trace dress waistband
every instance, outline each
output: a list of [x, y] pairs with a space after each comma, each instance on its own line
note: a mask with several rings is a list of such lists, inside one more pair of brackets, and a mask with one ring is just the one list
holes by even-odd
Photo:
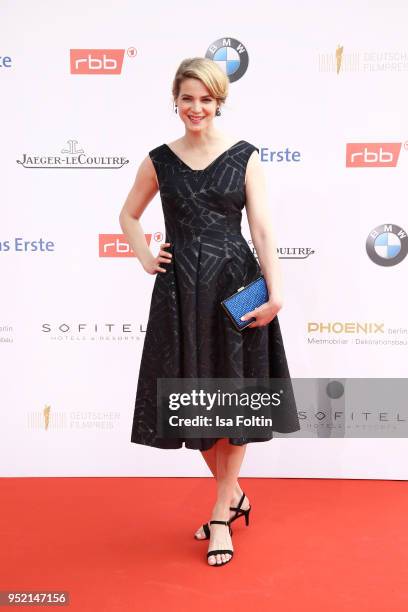
[[189, 228], [183, 227], [182, 231], [178, 231], [174, 233], [167, 231], [166, 234], [166, 242], [178, 241], [186, 241], [195, 240], [199, 241], [207, 238], [211, 238], [228, 241], [233, 237], [243, 237], [240, 227], [234, 228], [226, 228], [222, 227], [216, 228], [212, 227], [208, 228]]

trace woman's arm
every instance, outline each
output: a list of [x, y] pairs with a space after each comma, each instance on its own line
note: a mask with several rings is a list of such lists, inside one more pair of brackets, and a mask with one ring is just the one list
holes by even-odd
[[273, 233], [272, 222], [268, 205], [266, 183], [263, 169], [256, 150], [251, 156], [248, 162], [246, 177], [246, 209], [250, 229], [251, 237], [256, 249], [260, 264], [268, 289], [269, 297], [269, 301], [282, 304], [282, 282], [279, 258], [278, 259], [276, 241]]
[[268, 205], [266, 183], [263, 168], [255, 150], [248, 161], [246, 173], [246, 210], [250, 229], [251, 237], [256, 249], [262, 271], [268, 288], [269, 300], [266, 304], [246, 315], [244, 320], [257, 315], [257, 320], [248, 326], [255, 327], [265, 325], [270, 322], [282, 307], [283, 303], [282, 280], [279, 259], [277, 253], [277, 247], [273, 231], [272, 222]]
[[[119, 216], [119, 221], [121, 228], [127, 239], [133, 251], [146, 271], [153, 274], [157, 271], [165, 272], [167, 270], [158, 266], [159, 261], [167, 262], [170, 260], [162, 256], [163, 252], [161, 250], [158, 256], [154, 257], [146, 242], [145, 235], [139, 220], [143, 212], [158, 191], [158, 186], [156, 173], [150, 156], [147, 156], [142, 162], [138, 169], [134, 183], [127, 197]], [[171, 253], [164, 252], [167, 257], [171, 256]]]

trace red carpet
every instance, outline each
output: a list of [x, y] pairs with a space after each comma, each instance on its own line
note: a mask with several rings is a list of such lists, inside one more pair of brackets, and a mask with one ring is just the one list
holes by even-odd
[[[213, 479], [174, 478], [4, 478], [0, 480], [1, 504], [0, 590], [36, 591], [69, 590], [71, 601], [69, 606], [54, 608], [79, 611], [185, 611], [303, 611], [326, 612], [349, 611], [392, 612], [408, 610], [408, 541], [405, 524], [408, 513], [407, 484], [403, 481], [377, 481], [317, 479], [263, 479], [241, 478], [239, 482], [253, 504], [248, 529], [241, 518], [233, 524], [234, 559], [228, 565], [217, 568], [206, 566], [207, 542], [194, 541], [193, 532], [210, 514], [214, 490]], [[31, 610], [42, 610], [46, 607], [30, 606]]]

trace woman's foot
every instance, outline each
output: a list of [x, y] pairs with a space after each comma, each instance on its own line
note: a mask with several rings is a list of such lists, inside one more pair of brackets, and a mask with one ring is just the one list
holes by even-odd
[[[215, 524], [213, 523], [209, 525], [210, 529], [210, 538], [208, 552], [209, 554], [213, 550], [228, 550], [234, 551], [231, 536], [229, 532], [229, 526], [224, 524]], [[212, 554], [207, 555], [207, 561], [209, 565], [221, 565], [227, 563], [232, 558], [232, 554], [225, 553]], [[216, 520], [227, 521], [227, 512], [222, 516]], [[218, 518], [220, 516], [218, 512], [217, 514]]]
[[[238, 487], [234, 490], [234, 494], [230, 504], [231, 507], [237, 507], [242, 496], [242, 490]], [[200, 540], [207, 539], [202, 525], [195, 533], [195, 538]], [[241, 509], [246, 510], [249, 508], [250, 504], [249, 500], [246, 495], [241, 505]], [[229, 515], [227, 520], [232, 518], [236, 515], [236, 511], [229, 511]], [[210, 527], [218, 527], [218, 525], [214, 525]]]

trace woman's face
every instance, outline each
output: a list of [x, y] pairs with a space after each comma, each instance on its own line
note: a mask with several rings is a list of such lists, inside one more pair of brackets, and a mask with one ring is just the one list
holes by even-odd
[[188, 130], [199, 131], [207, 128], [212, 121], [216, 111], [217, 105], [216, 99], [212, 97], [209, 91], [203, 83], [199, 79], [193, 78], [187, 78], [182, 81], [178, 98], [175, 100], [178, 107], [178, 114]]

